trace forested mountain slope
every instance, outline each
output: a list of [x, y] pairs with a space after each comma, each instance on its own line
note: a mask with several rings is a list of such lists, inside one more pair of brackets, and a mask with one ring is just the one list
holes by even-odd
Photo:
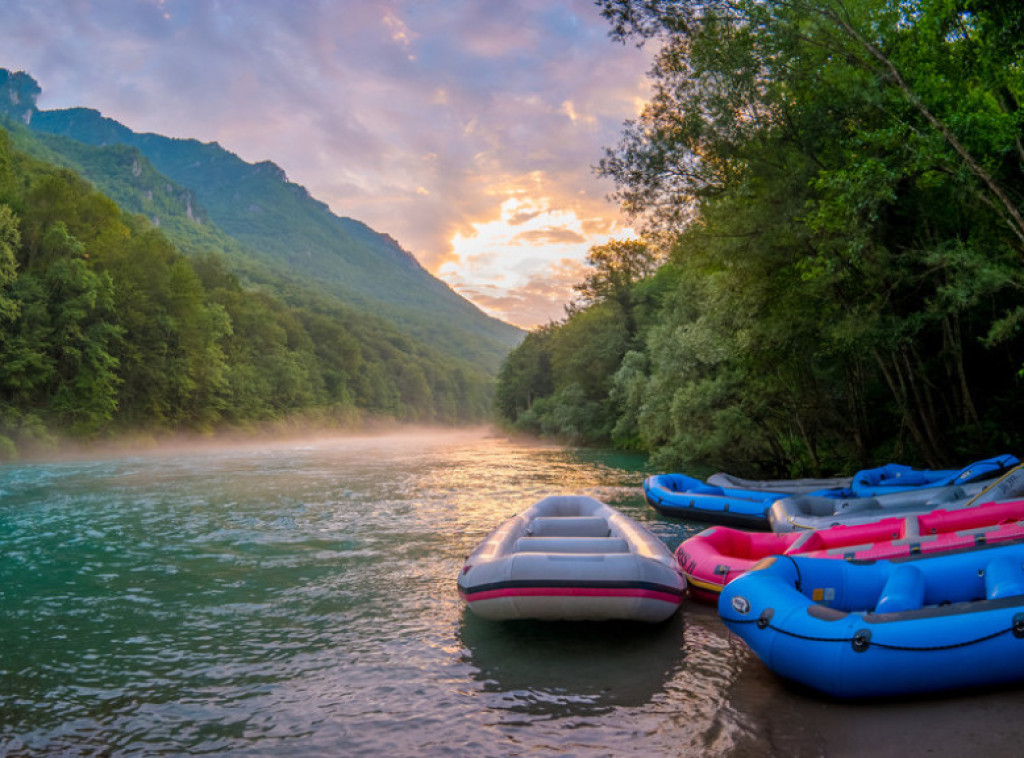
[[[194, 230], [188, 251], [143, 214], [127, 212], [68, 167], [75, 164], [15, 121], [0, 129], [0, 459], [59, 437], [89, 438], [122, 432], [160, 432], [260, 425], [270, 422], [303, 420], [326, 425], [356, 423], [368, 417], [443, 423], [477, 422], [489, 418], [494, 377], [483, 367], [424, 344], [390, 322], [276, 274], [246, 255], [241, 245], [209, 224], [182, 224]], [[133, 147], [93, 148], [76, 143], [78, 161], [123, 180], [121, 168], [146, 187], [141, 196], [168, 218], [203, 217], [185, 189], [159, 176]], [[227, 263], [234, 258], [247, 263], [251, 281], [245, 282]]]
[[[507, 351], [522, 338], [519, 329], [489, 317], [430, 274], [390, 236], [376, 232], [357, 220], [335, 216], [326, 205], [312, 198], [303, 187], [288, 181], [283, 170], [271, 162], [250, 164], [215, 143], [137, 133], [89, 108], [43, 111], [34, 108], [39, 86], [29, 75], [0, 70], [0, 89], [6, 88], [8, 97], [0, 97], [0, 107], [36, 132], [72, 140], [48, 139], [47, 146], [77, 167], [89, 179], [129, 211], [144, 213], [187, 250], [207, 235], [197, 227], [212, 226], [233, 240], [219, 245], [232, 250], [231, 262], [243, 272], [255, 261], [268, 272], [382, 317], [436, 348], [494, 371]], [[147, 168], [128, 153], [86, 154], [75, 142], [93, 146], [128, 146], [141, 152], [156, 171], [171, 180], [179, 204], [157, 205], [158, 194], [144, 175]]]

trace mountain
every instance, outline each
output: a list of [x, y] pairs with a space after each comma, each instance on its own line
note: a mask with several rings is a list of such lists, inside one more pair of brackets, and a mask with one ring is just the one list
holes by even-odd
[[[0, 115], [0, 460], [33, 450], [51, 450], [60, 440], [221, 430], [346, 426], [384, 419], [425, 423], [475, 423], [490, 417], [495, 377], [479, 366], [426, 345], [386, 320], [313, 291], [298, 278], [288, 279], [248, 256], [245, 248], [207, 221], [187, 190], [162, 177], [136, 149], [123, 146], [92, 147], [60, 137], [42, 138], [19, 122]], [[75, 169], [76, 162], [110, 179], [112, 188], [125, 188], [124, 175], [140, 182], [147, 205], [194, 234], [191, 253], [140, 213], [126, 211]]]
[[488, 316], [428, 272], [389, 235], [378, 232], [358, 220], [337, 216], [303, 187], [288, 180], [284, 170], [270, 161], [250, 164], [218, 144], [137, 132], [89, 108], [39, 110], [35, 103], [42, 89], [29, 74], [0, 69], [0, 112], [30, 128], [52, 154], [46, 158], [73, 167], [127, 211], [144, 214], [189, 253], [213, 247], [224, 252], [240, 277], [266, 285], [273, 281], [282, 299], [299, 298], [306, 289], [384, 318], [426, 344], [494, 372], [505, 355], [523, 336], [522, 330]]

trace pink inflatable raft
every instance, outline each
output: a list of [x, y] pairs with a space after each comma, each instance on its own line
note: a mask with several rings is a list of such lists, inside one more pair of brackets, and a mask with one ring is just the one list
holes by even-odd
[[868, 524], [842, 525], [815, 531], [780, 533], [749, 532], [721, 526], [708, 528], [684, 541], [676, 550], [676, 558], [687, 580], [690, 595], [700, 601], [716, 604], [723, 587], [765, 558], [774, 555], [793, 555], [851, 560], [873, 560], [946, 551], [1015, 540], [1024, 540], [1024, 499], [988, 503], [964, 509], [936, 510], [925, 514], [887, 518]]

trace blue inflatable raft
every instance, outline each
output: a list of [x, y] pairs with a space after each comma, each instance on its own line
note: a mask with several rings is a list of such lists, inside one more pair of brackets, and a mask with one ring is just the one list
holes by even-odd
[[758, 657], [778, 675], [839, 698], [883, 697], [1004, 684], [1024, 680], [1024, 543], [984, 546], [984, 532], [978, 530], [978, 546], [962, 551], [873, 562], [853, 562], [784, 556], [769, 557], [725, 587], [719, 599], [719, 613], [728, 628], [742, 638]]
[[[653, 475], [644, 481], [643, 486], [646, 501], [663, 516], [674, 518], [763, 530], [771, 528], [769, 514], [775, 501], [798, 496], [804, 501], [813, 502], [818, 510], [831, 509], [818, 503], [839, 500], [860, 499], [946, 486], [950, 487], [996, 478], [1020, 462], [1014, 456], [1004, 455], [974, 463], [961, 469], [949, 470], [920, 470], [900, 464], [892, 464], [860, 471], [852, 479], [782, 480], [759, 482], [737, 479], [724, 474], [717, 474], [704, 481], [679, 473]], [[738, 486], [746, 483], [756, 486]]]
[[680, 519], [706, 521], [716, 524], [758, 529], [768, 529], [767, 513], [776, 500], [794, 494], [785, 490], [776, 489], [764, 490], [723, 487], [708, 483], [683, 474], [662, 474], [649, 477], [643, 483], [645, 500], [661, 515]]

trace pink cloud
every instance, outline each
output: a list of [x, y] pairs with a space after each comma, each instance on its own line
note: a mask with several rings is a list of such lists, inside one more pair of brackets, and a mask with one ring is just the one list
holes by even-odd
[[[0, 48], [6, 52], [2, 66], [29, 71], [42, 85], [41, 108], [89, 105], [137, 130], [218, 142], [249, 161], [272, 160], [340, 215], [355, 217], [396, 238], [434, 272], [453, 259], [453, 237], [500, 216], [502, 204], [518, 193], [532, 193], [584, 220], [586, 234], [622, 223], [617, 210], [605, 198], [614, 189], [591, 171], [645, 95], [649, 52], [609, 41], [607, 25], [591, 0], [493, 2], [393, 0], [352, 3], [263, 3], [191, 0], [76, 2], [68, 0], [8, 0], [0, 12]], [[521, 294], [524, 309], [537, 302], [539, 290]]]

